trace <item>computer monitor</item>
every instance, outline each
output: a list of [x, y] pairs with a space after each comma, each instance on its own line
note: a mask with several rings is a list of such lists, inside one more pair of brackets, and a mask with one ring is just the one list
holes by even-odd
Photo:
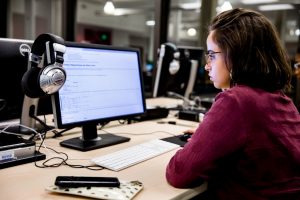
[[83, 43], [66, 42], [67, 49], [64, 55], [64, 67], [67, 74], [67, 78], [64, 85], [52, 98], [53, 108], [55, 123], [57, 128], [82, 127], [82, 136], [63, 141], [60, 144], [65, 147], [86, 151], [124, 142], [129, 141], [129, 138], [110, 134], [97, 134], [97, 126], [99, 123], [122, 119], [128, 119], [145, 113], [145, 103], [143, 87], [142, 72], [139, 50], [131, 48], [125, 48]]
[[21, 84], [21, 80], [23, 75], [27, 69], [27, 64], [28, 54], [32, 45], [32, 41], [28, 40], [18, 40], [14, 39], [0, 38], [0, 52], [1, 50], [0, 59], [0, 66], [2, 77], [0, 80], [0, 116], [0, 121], [7, 120], [16, 118], [20, 118], [22, 109], [22, 105], [24, 96], [22, 91]]
[[196, 47], [180, 46], [176, 47], [173, 43], [165, 43], [160, 46], [159, 52], [159, 56], [156, 69], [153, 90], [153, 97], [166, 96], [168, 92], [173, 92], [183, 96], [188, 99], [193, 90], [196, 79], [197, 73], [198, 68], [201, 63], [202, 56], [204, 51], [202, 47]]
[[[24, 74], [27, 70], [28, 56], [30, 52], [33, 41], [31, 40], [16, 39], [4, 38], [0, 38], [0, 68], [1, 72], [0, 85], [0, 122], [6, 123], [6, 121], [14, 119], [20, 120], [20, 124], [28, 126], [31, 128], [36, 128], [36, 121], [28, 116], [29, 104], [34, 107], [35, 105], [34, 112], [37, 115], [44, 115], [52, 113], [51, 102], [51, 98], [48, 96], [43, 97], [34, 99], [26, 99], [29, 101], [24, 101], [24, 94], [22, 90], [21, 83], [22, 78]], [[22, 127], [14, 127], [14, 131], [21, 132]], [[26, 133], [28, 130], [23, 129]]]

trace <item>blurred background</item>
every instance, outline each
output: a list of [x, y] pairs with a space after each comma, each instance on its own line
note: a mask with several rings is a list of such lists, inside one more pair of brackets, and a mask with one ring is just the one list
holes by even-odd
[[[176, 45], [198, 47], [203, 47], [205, 50], [207, 32], [206, 28], [211, 19], [218, 13], [222, 11], [237, 7], [248, 8], [261, 12], [273, 22], [277, 29], [283, 44], [287, 50], [292, 61], [299, 46], [300, 28], [299, 29], [300, 20], [300, 0], [182, 0], [92, 0], [0, 0], [0, 37], [9, 38], [27, 39], [34, 40], [38, 34], [49, 32], [62, 36], [65, 40], [72, 41], [131, 47], [139, 48], [142, 54], [142, 58], [145, 87], [146, 91], [151, 92], [153, 71], [156, 65], [157, 57], [157, 50], [163, 42], [171, 42]], [[199, 69], [199, 73], [205, 73], [203, 67]], [[206, 80], [202, 80], [207, 84], [211, 84]]]

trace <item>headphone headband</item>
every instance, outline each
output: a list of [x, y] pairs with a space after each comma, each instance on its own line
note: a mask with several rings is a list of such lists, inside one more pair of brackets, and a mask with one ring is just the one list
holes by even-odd
[[63, 45], [64, 44], [64, 40], [60, 37], [49, 33], [45, 33], [38, 36], [35, 40], [32, 46], [31, 53], [32, 53], [38, 56], [42, 56], [42, 55], [45, 51], [46, 47], [46, 43], [48, 40], [51, 44], [56, 43]]
[[44, 33], [46, 34], [42, 34], [37, 37], [34, 42], [31, 49], [30, 61], [35, 63], [38, 64], [41, 59], [41, 57], [45, 52], [46, 50], [47, 60], [47, 65], [52, 64], [56, 61], [55, 58], [55, 53], [53, 52], [59, 51], [62, 53], [64, 53], [66, 48], [65, 48], [64, 44], [64, 40], [60, 37], [49, 33]]

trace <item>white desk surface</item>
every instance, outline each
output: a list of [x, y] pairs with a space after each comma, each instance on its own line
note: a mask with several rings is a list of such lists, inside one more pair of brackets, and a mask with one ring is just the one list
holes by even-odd
[[[94, 171], [86, 169], [78, 169], [65, 166], [61, 166], [57, 168], [47, 168], [41, 169], [34, 166], [34, 163], [30, 163], [3, 169], [0, 170], [0, 199], [7, 200], [29, 200], [41, 199], [45, 200], [50, 199], [88, 199], [86, 198], [49, 192], [45, 190], [46, 187], [54, 184], [56, 176], [68, 175], [71, 176], [115, 176], [122, 180], [130, 181], [137, 180], [143, 183], [144, 187], [142, 191], [133, 199], [138, 200], [150, 200], [157, 199], [161, 200], [170, 199], [188, 199], [205, 190], [207, 185], [205, 184], [193, 189], [177, 189], [169, 185], [165, 178], [165, 170], [168, 162], [176, 150], [167, 153], [141, 163], [118, 172], [111, 171], [106, 169], [98, 171]], [[168, 137], [174, 134], [181, 134], [184, 130], [197, 127], [198, 123], [189, 121], [178, 120], [177, 125], [173, 125], [166, 123], [168, 119], [161, 119], [159, 124], [157, 121], [151, 121], [136, 123], [128, 125], [123, 125], [105, 128], [106, 131], [131, 138], [129, 142], [124, 143], [91, 151], [83, 152], [62, 147], [59, 144], [60, 141], [73, 137], [79, 136], [79, 131], [75, 134], [66, 134], [62, 137], [53, 139], [54, 138], [45, 139], [45, 145], [58, 151], [66, 152], [69, 157], [68, 163], [75, 164], [86, 165], [91, 164], [89, 160], [94, 157], [102, 155], [140, 143], [151, 139]], [[58, 155], [50, 150], [46, 150], [42, 148], [41, 152], [46, 153], [47, 159]], [[40, 164], [45, 160], [37, 162]], [[99, 134], [104, 132], [99, 130]], [[75, 132], [80, 130], [78, 128]]]
[[173, 108], [179, 106], [183, 104], [183, 100], [179, 99], [164, 97], [159, 97], [157, 98], [150, 98], [146, 99], [146, 104], [147, 108], [160, 107], [169, 108]]

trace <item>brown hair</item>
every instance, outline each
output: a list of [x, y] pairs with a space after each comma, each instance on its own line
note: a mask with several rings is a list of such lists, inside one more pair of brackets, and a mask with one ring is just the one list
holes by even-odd
[[259, 13], [254, 11], [238, 8], [223, 12], [216, 16], [209, 27], [209, 31], [214, 31], [213, 39], [224, 54], [226, 65], [231, 72], [233, 84], [242, 84], [264, 89], [268, 91], [283, 90], [291, 88], [291, 68], [289, 62], [288, 56], [285, 50], [282, 46], [278, 35], [274, 26], [266, 17]]

